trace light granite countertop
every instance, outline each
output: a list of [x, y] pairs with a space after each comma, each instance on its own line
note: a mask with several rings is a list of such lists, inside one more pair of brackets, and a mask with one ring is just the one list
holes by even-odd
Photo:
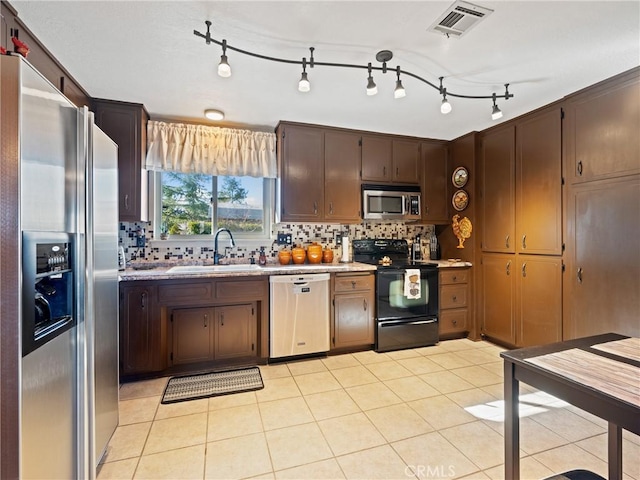
[[[209, 266], [192, 265], [189, 269], [189, 265], [179, 264], [165, 265], [141, 263], [119, 272], [119, 280], [124, 281], [161, 280], [215, 278], [259, 276], [320, 273], [346, 273], [376, 271], [377, 266], [356, 262], [346, 263], [296, 264], [282, 265], [272, 263], [262, 266], [246, 265], [247, 270], [238, 270], [239, 264], [232, 264], [227, 271], [224, 265], [214, 269]], [[460, 268], [473, 266], [470, 262], [443, 260], [426, 260], [420, 263], [429, 264], [436, 264], [440, 268], [446, 268], [451, 267]], [[171, 271], [173, 267], [187, 268], [182, 271]]]

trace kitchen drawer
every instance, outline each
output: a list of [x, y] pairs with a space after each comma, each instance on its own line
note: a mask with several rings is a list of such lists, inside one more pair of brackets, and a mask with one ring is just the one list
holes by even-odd
[[216, 281], [215, 286], [215, 298], [218, 300], [236, 300], [240, 299], [249, 301], [254, 300], [268, 296], [268, 282], [265, 276], [265, 279], [257, 279], [231, 280], [227, 281], [221, 280]]
[[463, 332], [467, 330], [467, 322], [468, 310], [464, 307], [459, 309], [452, 309], [441, 311], [439, 319], [439, 334], [441, 335], [451, 333]]
[[467, 283], [469, 274], [469, 269], [465, 268], [453, 268], [445, 270], [440, 270], [440, 285]]
[[338, 293], [343, 292], [348, 292], [366, 290], [374, 290], [374, 274], [341, 276], [336, 274], [334, 281], [334, 292]]
[[159, 302], [162, 304], [197, 304], [210, 302], [213, 297], [213, 286], [211, 281], [204, 281], [202, 282], [195, 282], [160, 285], [158, 291]]
[[460, 285], [443, 285], [440, 290], [440, 309], [457, 308], [466, 307], [467, 305], [468, 286], [465, 284]]

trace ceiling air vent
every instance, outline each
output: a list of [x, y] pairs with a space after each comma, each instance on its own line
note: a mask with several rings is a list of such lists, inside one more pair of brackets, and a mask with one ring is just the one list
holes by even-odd
[[465, 34], [485, 17], [493, 12], [493, 10], [463, 1], [457, 0], [427, 29], [430, 31], [451, 36], [460, 37]]

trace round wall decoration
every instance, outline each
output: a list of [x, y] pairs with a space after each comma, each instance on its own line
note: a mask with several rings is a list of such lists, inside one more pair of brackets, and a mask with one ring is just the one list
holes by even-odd
[[455, 192], [452, 198], [452, 204], [455, 210], [460, 211], [464, 210], [468, 206], [469, 198], [467, 192], [461, 189]]
[[460, 188], [464, 187], [468, 180], [468, 172], [466, 168], [461, 166], [462, 167], [457, 167], [454, 171], [452, 175], [452, 182], [455, 187]]

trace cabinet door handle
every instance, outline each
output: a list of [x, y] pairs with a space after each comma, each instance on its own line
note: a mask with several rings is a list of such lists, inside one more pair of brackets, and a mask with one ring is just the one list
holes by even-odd
[[141, 294], [141, 304], [140, 304], [142, 309], [145, 309], [146, 307], [146, 298], [147, 294], [144, 292], [142, 293]]
[[506, 273], [509, 277], [510, 274], [510, 271], [511, 261], [508, 261], [506, 265]]
[[522, 266], [522, 277], [526, 277], [526, 262], [524, 262]]
[[125, 209], [129, 210], [129, 195], [127, 194], [126, 193], [124, 199]]
[[329, 213], [332, 214], [333, 214], [333, 204], [331, 201], [329, 204]]
[[506, 248], [509, 248], [509, 243], [510, 235], [507, 235], [505, 238], [505, 244]]
[[522, 237], [522, 248], [525, 249], [526, 249], [526, 235], [525, 233]]
[[203, 327], [206, 328], [207, 328], [208, 319], [208, 315], [206, 314], [204, 314], [203, 319]]
[[317, 214], [318, 212], [318, 206], [317, 201], [314, 201], [314, 214]]
[[221, 314], [220, 316], [221, 322], [221, 326], [224, 326], [224, 314]]
[[356, 281], [351, 281], [352, 287], [352, 289], [355, 289], [356, 287]]
[[453, 318], [452, 323], [455, 327], [457, 325], [457, 321], [458, 320], [454, 319]]
[[386, 166], [383, 166], [383, 177], [386, 177]]
[[579, 176], [582, 176], [583, 170], [583, 165], [582, 161], [578, 161], [577, 164], [577, 172]]
[[366, 311], [368, 307], [368, 303], [366, 299], [363, 299], [363, 309]]
[[452, 278], [452, 281], [455, 282], [457, 281], [457, 276], [454, 275]]
[[579, 284], [581, 284], [583, 280], [583, 272], [582, 268], [578, 268], [577, 271], [577, 279]]
[[427, 204], [425, 207], [425, 214], [428, 215], [429, 215], [429, 207]]
[[399, 177], [399, 167], [396, 167], [396, 178]]
[[454, 302], [457, 302], [457, 297], [455, 294], [452, 298], [453, 303]]

